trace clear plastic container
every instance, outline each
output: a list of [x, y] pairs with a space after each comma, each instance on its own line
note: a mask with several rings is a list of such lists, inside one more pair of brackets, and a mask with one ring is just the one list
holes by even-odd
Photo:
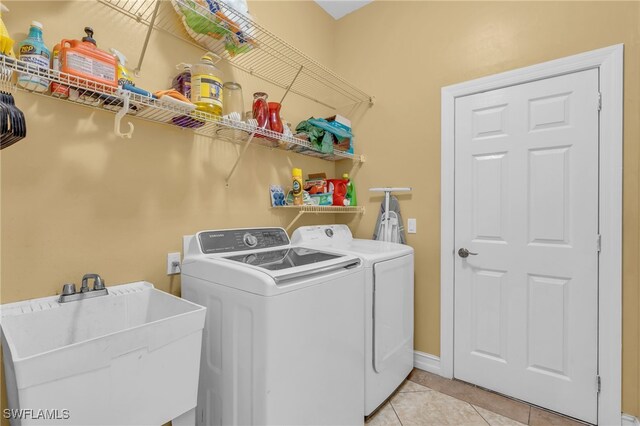
[[215, 65], [220, 59], [220, 57], [210, 52], [202, 56], [200, 63], [192, 64], [191, 71], [191, 101], [197, 106], [197, 110], [203, 111], [218, 116], [222, 115], [223, 98], [222, 89], [223, 85], [222, 78], [222, 73]]

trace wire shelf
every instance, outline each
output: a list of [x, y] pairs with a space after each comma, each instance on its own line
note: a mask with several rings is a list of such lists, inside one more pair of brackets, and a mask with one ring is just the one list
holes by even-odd
[[364, 213], [366, 207], [362, 206], [330, 206], [308, 205], [290, 205], [286, 206], [272, 207], [274, 209], [285, 209], [294, 210], [306, 213], [319, 213], [317, 214], [328, 213], [332, 214], [339, 213]]
[[347, 213], [354, 214], [365, 214], [365, 206], [329, 206], [307, 205], [288, 205], [286, 206], [272, 207], [272, 209], [279, 210], [288, 210], [297, 211], [297, 215], [289, 223], [285, 228], [287, 232], [290, 232], [301, 217], [306, 214], [343, 214]]
[[[6, 90], [18, 89], [93, 108], [118, 113], [128, 103], [127, 116], [175, 127], [192, 130], [196, 134], [237, 143], [247, 143], [285, 150], [330, 161], [349, 159], [357, 162], [362, 161], [364, 157], [335, 149], [332, 153], [323, 153], [315, 149], [309, 141], [253, 126], [247, 122], [231, 120], [196, 110], [195, 105], [160, 98], [156, 99], [57, 71], [41, 68], [29, 63], [0, 55], [0, 88]], [[20, 82], [15, 82], [14, 74], [18, 74]]]
[[[212, 51], [228, 61], [233, 66], [284, 89], [333, 109], [341, 108], [366, 102], [373, 104], [373, 97], [369, 95], [272, 33], [247, 16], [220, 0], [207, 3], [220, 9], [218, 13], [212, 14], [209, 9], [201, 6], [193, 0], [98, 0], [102, 3], [145, 25], [172, 35], [202, 49]], [[189, 16], [190, 22], [197, 22], [200, 34], [182, 24], [188, 21], [176, 12]], [[146, 46], [146, 41], [138, 66], [140, 69]], [[220, 18], [221, 14], [230, 20]], [[212, 37], [212, 30], [216, 32]]]

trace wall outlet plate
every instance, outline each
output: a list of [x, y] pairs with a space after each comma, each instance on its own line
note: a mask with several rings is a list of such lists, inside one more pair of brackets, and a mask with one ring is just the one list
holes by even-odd
[[173, 253], [167, 253], [167, 275], [173, 275], [181, 273], [181, 255], [178, 251]]
[[417, 219], [415, 218], [409, 218], [408, 221], [407, 228], [407, 232], [410, 234], [416, 234], [417, 232]]

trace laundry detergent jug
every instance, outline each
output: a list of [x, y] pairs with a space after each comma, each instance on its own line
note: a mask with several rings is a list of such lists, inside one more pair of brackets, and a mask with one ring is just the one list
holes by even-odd
[[80, 78], [97, 82], [109, 87], [118, 88], [117, 61], [115, 56], [108, 53], [97, 48], [97, 44], [93, 37], [94, 31], [89, 27], [85, 27], [84, 30], [87, 35], [80, 40], [62, 40], [60, 44], [59, 58], [61, 71]]
[[192, 65], [191, 70], [191, 101], [197, 105], [196, 110], [207, 112], [216, 116], [221, 116], [223, 103], [222, 90], [223, 85], [221, 72], [215, 65], [220, 59], [220, 57], [210, 52], [202, 56], [200, 62]]
[[329, 192], [333, 192], [333, 206], [345, 206], [345, 198], [347, 193], [349, 180], [347, 179], [327, 179], [329, 187]]

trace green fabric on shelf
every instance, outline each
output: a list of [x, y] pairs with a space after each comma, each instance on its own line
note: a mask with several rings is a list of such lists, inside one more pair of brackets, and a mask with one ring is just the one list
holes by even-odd
[[317, 150], [324, 153], [333, 153], [333, 135], [325, 130], [310, 123], [311, 119], [300, 122], [296, 128], [297, 132], [305, 133], [308, 137], [311, 144]]

